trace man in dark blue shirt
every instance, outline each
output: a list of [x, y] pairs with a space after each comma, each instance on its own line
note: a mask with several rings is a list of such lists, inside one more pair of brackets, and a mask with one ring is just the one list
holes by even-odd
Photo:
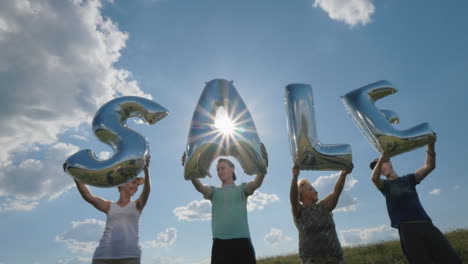
[[[391, 226], [399, 230], [400, 241], [403, 252], [408, 260], [411, 264], [446, 263], [451, 263], [456, 264], [462, 261], [448, 241], [438, 228], [433, 225], [432, 221], [425, 211], [420, 202], [416, 189], [416, 185], [420, 183], [431, 171], [435, 169], [435, 162], [436, 156], [434, 142], [428, 145], [425, 163], [423, 167], [419, 169], [414, 173], [399, 177], [394, 170], [388, 156], [384, 153], [381, 157], [373, 161], [370, 166], [373, 171], [371, 178], [376, 187], [382, 192], [386, 199], [387, 209], [391, 222]], [[385, 181], [380, 178], [381, 174], [385, 176]]]

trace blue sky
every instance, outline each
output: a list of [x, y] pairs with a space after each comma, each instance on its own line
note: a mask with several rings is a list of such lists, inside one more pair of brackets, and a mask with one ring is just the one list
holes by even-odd
[[[104, 215], [82, 200], [68, 175], [62, 172], [61, 165], [68, 156], [80, 149], [90, 148], [105, 158], [113, 151], [92, 135], [90, 124], [96, 110], [108, 100], [124, 95], [149, 97], [169, 110], [170, 115], [153, 126], [140, 125], [130, 120], [128, 125], [150, 139], [152, 160], [150, 166], [153, 188], [140, 222], [140, 239], [143, 246], [143, 264], [209, 263], [211, 244], [210, 206], [184, 177], [180, 157], [185, 148], [191, 117], [206, 82], [216, 78], [232, 80], [253, 116], [261, 140], [268, 150], [270, 161], [269, 171], [262, 186], [249, 201], [249, 223], [253, 243], [258, 257], [297, 252], [298, 235], [293, 223], [288, 200], [292, 161], [289, 150], [283, 87], [290, 83], [307, 83], [313, 86], [318, 137], [323, 144], [346, 143], [352, 146], [355, 168], [347, 183], [334, 217], [342, 245], [349, 245], [396, 238], [396, 231], [390, 228], [384, 199], [371, 183], [368, 163], [378, 154], [359, 131], [341, 102], [340, 96], [367, 84], [384, 79], [391, 81], [400, 92], [377, 101], [377, 107], [398, 112], [401, 122], [396, 128], [403, 129], [428, 121], [439, 136], [436, 146], [437, 168], [418, 187], [420, 199], [436, 225], [444, 231], [468, 227], [467, 186], [464, 169], [467, 126], [465, 122], [468, 75], [467, 1], [458, 0], [445, 3], [439, 1], [303, 0], [288, 1], [282, 0], [230, 1], [226, 0], [52, 1], [9, 0], [0, 2], [0, 145], [0, 235], [3, 239], [0, 249], [0, 264], [47, 263], [88, 263], [103, 229]], [[424, 148], [397, 156], [392, 160], [399, 175], [414, 171], [424, 164]], [[316, 183], [321, 198], [330, 192], [336, 179], [336, 173], [307, 171], [300, 174]], [[91, 188], [94, 193], [110, 200], [118, 199], [117, 189]], [[236, 162], [238, 182], [251, 181]], [[219, 185], [219, 179], [203, 179], [204, 184]]]

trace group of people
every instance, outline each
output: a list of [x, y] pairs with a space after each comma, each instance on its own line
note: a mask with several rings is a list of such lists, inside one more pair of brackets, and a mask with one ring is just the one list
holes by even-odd
[[[434, 225], [420, 203], [415, 186], [421, 182], [435, 167], [434, 141], [428, 147], [424, 166], [415, 172], [401, 177], [397, 175], [388, 156], [384, 154], [370, 164], [372, 170], [371, 179], [377, 188], [385, 196], [391, 226], [398, 229], [402, 250], [409, 263], [444, 263], [454, 264], [461, 263], [461, 259], [441, 232]], [[217, 173], [221, 183], [219, 187], [205, 185], [198, 179], [191, 180], [196, 190], [212, 203], [212, 230], [213, 240], [211, 256], [211, 264], [256, 264], [255, 252], [250, 237], [247, 215], [247, 200], [263, 182], [265, 174], [258, 174], [253, 181], [237, 185], [234, 164], [228, 159], [220, 158], [217, 164]], [[307, 179], [298, 180], [300, 170], [297, 166], [293, 166], [290, 193], [290, 200], [293, 218], [299, 234], [299, 255], [303, 264], [341, 264], [345, 262], [342, 248], [338, 239], [332, 212], [336, 207], [347, 177], [353, 170], [353, 165], [341, 172], [332, 192], [320, 201], [317, 191]], [[150, 194], [149, 158], [144, 168], [144, 178], [136, 178], [132, 181], [118, 187], [120, 198], [115, 203], [93, 195], [85, 185], [75, 180], [76, 185], [83, 198], [97, 209], [107, 215], [105, 230], [93, 257], [93, 264], [139, 264], [141, 256], [138, 234], [138, 220]], [[140, 184], [144, 186], [138, 199], [131, 201], [131, 197], [136, 193]], [[382, 174], [387, 179], [381, 179]]]

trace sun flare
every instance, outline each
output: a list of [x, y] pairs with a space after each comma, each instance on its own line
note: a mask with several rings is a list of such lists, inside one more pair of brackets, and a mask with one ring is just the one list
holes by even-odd
[[234, 131], [234, 127], [235, 127], [232, 121], [227, 114], [225, 110], [222, 107], [218, 109], [214, 123], [214, 127], [220, 131], [224, 134], [228, 134], [229, 135], [233, 133]]

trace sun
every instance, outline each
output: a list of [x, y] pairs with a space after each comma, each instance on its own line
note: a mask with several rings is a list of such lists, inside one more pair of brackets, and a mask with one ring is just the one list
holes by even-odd
[[228, 134], [229, 135], [233, 133], [235, 127], [232, 121], [227, 114], [223, 107], [220, 107], [217, 111], [216, 117], [214, 123], [214, 127], [224, 134]]

